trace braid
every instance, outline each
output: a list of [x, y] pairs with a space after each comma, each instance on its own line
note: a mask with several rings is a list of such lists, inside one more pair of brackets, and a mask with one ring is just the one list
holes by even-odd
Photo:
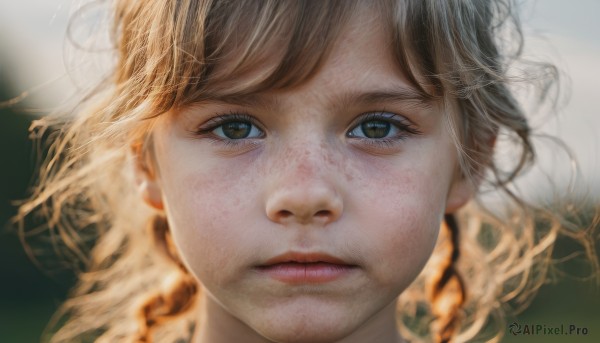
[[138, 313], [140, 331], [135, 343], [152, 343], [152, 332], [154, 328], [168, 321], [176, 318], [189, 310], [193, 307], [198, 291], [198, 284], [194, 277], [191, 276], [184, 265], [179, 258], [169, 232], [168, 224], [165, 217], [160, 216], [154, 217], [149, 226], [150, 233], [154, 243], [158, 250], [162, 252], [166, 258], [174, 263], [182, 273], [171, 286], [166, 290], [157, 292], [144, 301]]
[[158, 215], [152, 219], [149, 227], [150, 235], [154, 244], [167, 260], [172, 262], [185, 274], [189, 274], [187, 269], [179, 257], [174, 243], [170, 234], [168, 223], [165, 217]]
[[459, 248], [459, 231], [457, 223], [452, 213], [445, 215], [445, 225], [443, 227], [449, 235], [450, 241], [450, 253], [446, 262], [442, 265], [441, 272], [434, 277], [431, 283], [430, 296], [432, 307], [432, 312], [436, 319], [434, 322], [436, 335], [436, 342], [441, 343], [446, 343], [450, 342], [457, 329], [459, 322], [459, 312], [465, 300], [465, 289], [464, 282], [455, 267], [460, 255]]

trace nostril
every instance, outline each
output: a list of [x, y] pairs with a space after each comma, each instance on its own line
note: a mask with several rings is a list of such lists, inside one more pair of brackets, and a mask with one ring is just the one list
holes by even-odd
[[327, 210], [321, 210], [316, 213], [315, 214], [316, 217], [326, 217], [331, 215], [331, 212]]
[[281, 224], [290, 224], [294, 223], [309, 224], [315, 221], [314, 224], [325, 225], [338, 219], [341, 215], [343, 208], [342, 200], [339, 196], [337, 192], [328, 190], [323, 187], [316, 188], [309, 188], [306, 192], [302, 189], [290, 189], [283, 191], [279, 191], [269, 196], [265, 208], [267, 217], [272, 221]]
[[293, 215], [291, 211], [287, 210], [281, 210], [279, 213], [279, 214], [282, 219], [287, 218]]

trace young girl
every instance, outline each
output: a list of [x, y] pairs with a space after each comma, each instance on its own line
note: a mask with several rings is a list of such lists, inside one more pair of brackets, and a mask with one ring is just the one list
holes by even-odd
[[[19, 209], [21, 222], [31, 213], [43, 214], [49, 232], [59, 235], [68, 251], [88, 266], [44, 339], [54, 342], [390, 342], [498, 340], [506, 329], [502, 320], [507, 306], [525, 304], [543, 282], [555, 239], [566, 222], [562, 216], [526, 204], [511, 188], [512, 182], [534, 158], [527, 119], [509, 89], [508, 67], [520, 57], [521, 37], [513, 5], [509, 1], [393, 1], [155, 1], [115, 0], [113, 5], [116, 63], [113, 74], [70, 116], [44, 118], [32, 126], [37, 137], [47, 136], [46, 128], [53, 128], [54, 139], [33, 197]], [[487, 211], [478, 195], [492, 186], [508, 198], [506, 211]], [[512, 151], [514, 166], [498, 165], [492, 156], [500, 137], [520, 146]], [[532, 65], [545, 73], [540, 101], [553, 80], [552, 65]], [[97, 244], [88, 252], [85, 247], [91, 235]]]

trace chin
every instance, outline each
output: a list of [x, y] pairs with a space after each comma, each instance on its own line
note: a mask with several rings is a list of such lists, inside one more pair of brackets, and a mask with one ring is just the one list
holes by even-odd
[[262, 321], [260, 319], [256, 321], [261, 323], [260, 327], [253, 328], [264, 337], [272, 341], [280, 343], [326, 343], [338, 341], [352, 333], [352, 322], [356, 320], [356, 317], [347, 315], [352, 312], [346, 312], [346, 315], [341, 315], [335, 311], [326, 312], [318, 309], [314, 309], [311, 311], [303, 311], [285, 315], [280, 313], [266, 320]]
[[329, 343], [338, 341], [349, 335], [349, 332], [341, 332], [340, 328], [323, 328], [319, 325], [314, 327], [307, 327], [307, 326], [300, 328], [292, 327], [270, 328], [269, 332], [260, 333], [262, 336], [274, 342], [281, 343]]

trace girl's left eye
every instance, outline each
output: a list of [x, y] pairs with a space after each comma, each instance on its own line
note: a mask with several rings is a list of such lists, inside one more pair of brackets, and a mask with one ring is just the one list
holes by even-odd
[[348, 133], [348, 137], [356, 137], [363, 138], [376, 139], [387, 138], [390, 133], [392, 134], [392, 137], [397, 135], [399, 131], [398, 128], [393, 125], [389, 122], [381, 120], [369, 120], [361, 123]]
[[370, 113], [360, 119], [360, 122], [356, 125], [347, 133], [347, 137], [374, 140], [401, 139], [411, 134], [420, 134], [420, 132], [410, 123], [402, 117], [391, 113], [383, 112], [376, 113]]

